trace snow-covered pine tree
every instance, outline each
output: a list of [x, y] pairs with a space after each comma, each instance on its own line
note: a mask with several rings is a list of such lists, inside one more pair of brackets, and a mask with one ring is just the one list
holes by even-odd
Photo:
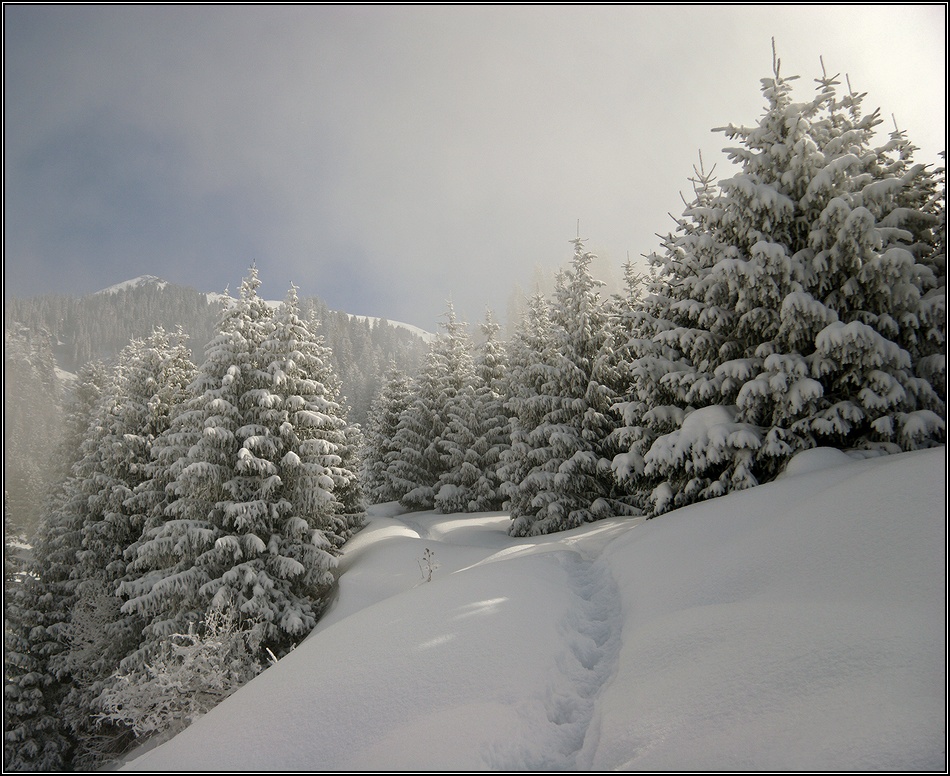
[[361, 453], [365, 446], [361, 426], [349, 420], [351, 410], [341, 397], [341, 407], [347, 424], [344, 428], [344, 441], [339, 450], [342, 469], [351, 474], [337, 489], [335, 495], [340, 506], [339, 516], [343, 529], [342, 533], [334, 536], [334, 541], [340, 546], [366, 525], [366, 500], [361, 477], [362, 463]]
[[[662, 453], [684, 463], [691, 476], [676, 484], [676, 494], [682, 504], [696, 488], [711, 486], [709, 481], [697, 475], [709, 468], [729, 469], [734, 457], [747, 459], [752, 453], [729, 442], [731, 433], [741, 430], [734, 423], [734, 414], [706, 418], [718, 427], [713, 439], [721, 440], [721, 449], [705, 458], [710, 439], [699, 417], [688, 427], [696, 430], [699, 440], [679, 430], [686, 416], [704, 397], [709, 400], [708, 384], [699, 379], [695, 364], [706, 365], [720, 354], [734, 353], [738, 314], [728, 302], [728, 292], [716, 285], [715, 267], [728, 256], [728, 247], [711, 228], [722, 216], [712, 170], [706, 171], [701, 158], [691, 180], [694, 196], [677, 222], [677, 231], [664, 239], [665, 254], [650, 256], [651, 274], [646, 296], [625, 313], [623, 328], [628, 334], [623, 356], [630, 360], [618, 370], [626, 378], [622, 401], [615, 405], [625, 424], [614, 434], [621, 452], [614, 456], [613, 467], [632, 504], [649, 513], [670, 509], [673, 490], [656, 458]], [[746, 439], [737, 433], [733, 440]]]
[[62, 385], [57, 377], [49, 332], [36, 332], [12, 322], [4, 330], [4, 393], [5, 397], [3, 477], [18, 528], [27, 536], [35, 530], [41, 517], [45, 495], [54, 480], [50, 464], [60, 440], [63, 406]]
[[408, 490], [397, 487], [389, 472], [389, 467], [398, 457], [400, 450], [394, 443], [400, 416], [412, 402], [412, 380], [392, 362], [380, 390], [372, 403], [365, 432], [362, 461], [363, 486], [369, 502], [375, 504], [399, 500]]
[[469, 341], [464, 324], [457, 320], [451, 302], [446, 313], [445, 333], [441, 333], [432, 344], [420, 374], [414, 384], [414, 400], [400, 417], [394, 442], [399, 451], [387, 468], [387, 475], [396, 488], [405, 491], [399, 502], [407, 509], [433, 509], [439, 479], [446, 469], [445, 448], [445, 436], [449, 421], [446, 409], [463, 388], [471, 383], [473, 367]]
[[504, 501], [498, 469], [501, 464], [501, 453], [510, 446], [509, 420], [504, 407], [505, 358], [503, 348], [497, 338], [499, 327], [489, 310], [480, 327], [484, 340], [477, 350], [474, 366], [474, 382], [462, 389], [448, 410], [450, 420], [446, 434], [446, 463], [448, 470], [440, 477], [435, 502], [436, 509], [444, 513], [485, 511], [499, 509]]
[[931, 353], [919, 356], [915, 366], [916, 374], [931, 384], [942, 402], [946, 404], [947, 371], [946, 364], [946, 291], [947, 247], [946, 196], [946, 171], [945, 167], [946, 151], [940, 153], [945, 163], [934, 171], [936, 186], [934, 193], [926, 208], [928, 212], [936, 213], [937, 222], [934, 228], [936, 242], [930, 255], [920, 261], [931, 270], [937, 280], [936, 284], [922, 296], [920, 315], [923, 337], [930, 345]]
[[242, 398], [247, 390], [254, 358], [272, 320], [272, 310], [256, 295], [260, 284], [255, 266], [241, 284], [239, 299], [223, 310], [216, 334], [205, 348], [204, 360], [188, 388], [186, 401], [172, 418], [168, 429], [153, 444], [153, 458], [157, 465], [148, 488], [153, 491], [156, 482], [165, 484], [166, 500], [151, 498], [153, 512], [148, 516], [141, 542], [136, 546], [128, 567], [129, 576], [119, 587], [125, 614], [138, 614], [146, 620], [141, 650], [134, 661], [141, 666], [168, 635], [188, 632], [189, 625], [202, 622], [212, 598], [205, 587], [223, 573], [215, 541], [224, 535], [225, 507], [235, 497], [227, 485], [234, 476], [241, 444], [237, 432], [245, 424], [242, 414]]
[[238, 448], [233, 473], [223, 486], [229, 497], [217, 504], [221, 521], [214, 550], [206, 555], [210, 566], [218, 571], [202, 589], [217, 612], [233, 608], [243, 620], [254, 624], [261, 634], [262, 645], [281, 655], [314, 627], [332, 581], [336, 550], [351, 532], [355, 521], [339, 498], [346, 488], [354, 486], [356, 475], [342, 465], [349, 450], [345, 412], [340, 403], [339, 382], [329, 369], [327, 349], [299, 317], [296, 289], [292, 288], [254, 354], [239, 405], [242, 424], [235, 432]]
[[642, 417], [644, 406], [643, 399], [631, 393], [631, 386], [640, 386], [633, 378], [631, 368], [641, 350], [640, 334], [643, 327], [643, 298], [648, 277], [628, 258], [623, 267], [623, 288], [605, 304], [607, 319], [606, 336], [602, 349], [600, 364], [603, 379], [616, 399], [611, 409], [614, 417], [621, 419], [615, 426], [607, 443], [611, 449], [625, 451], [615, 455], [611, 465], [621, 487], [621, 498], [635, 514], [643, 512], [643, 500], [637, 488], [625, 488], [622, 483], [640, 477], [643, 471], [642, 458], [645, 437], [642, 426], [635, 425]]
[[21, 582], [4, 591], [4, 654], [5, 676], [4, 701], [4, 772], [49, 772], [65, 770], [69, 761], [70, 743], [57, 710], [65, 689], [48, 671], [46, 654], [40, 650], [47, 643], [46, 628], [55, 622], [43, 617], [43, 605], [50, 600], [39, 579], [32, 575], [26, 575]]
[[552, 327], [549, 304], [539, 290], [529, 300], [507, 347], [508, 372], [505, 382], [505, 410], [509, 417], [510, 438], [509, 445], [501, 454], [501, 464], [498, 470], [506, 506], [514, 520], [530, 512], [537, 483], [525, 481], [537, 461], [531, 441], [532, 432], [542, 423], [547, 407], [545, 387], [551, 380], [551, 364], [554, 358]]
[[[818, 96], [804, 104], [791, 101], [791, 79], [783, 78], [776, 58], [773, 78], [762, 80], [768, 110], [755, 128], [729, 126], [721, 130], [740, 145], [726, 151], [740, 169], [713, 197], [705, 186], [665, 244], [665, 255], [651, 257], [666, 287], [664, 300], [650, 306], [656, 322], [651, 333], [654, 346], [669, 348], [675, 368], [659, 380], [675, 397], [664, 414], [677, 425], [669, 435], [657, 438], [644, 458], [644, 473], [664, 483], [653, 496], [655, 512], [756, 484], [774, 475], [793, 452], [817, 445], [878, 450], [911, 449], [941, 442], [945, 435], [945, 405], [933, 378], [944, 369], [941, 352], [945, 341], [945, 279], [927, 259], [936, 253], [938, 215], [933, 205], [934, 180], [924, 165], [912, 164], [912, 148], [899, 132], [878, 148], [872, 145], [878, 113], [861, 116], [862, 95], [851, 91], [839, 100], [836, 76], [818, 78]], [[691, 412], [718, 404], [727, 410], [688, 421]], [[664, 403], [656, 401], [645, 416]]]
[[[339, 450], [342, 469], [351, 475], [338, 488], [335, 494], [341, 510], [340, 515], [344, 527], [342, 533], [334, 535], [333, 540], [338, 546], [365, 525], [366, 509], [365, 485], [361, 473], [363, 468], [362, 455], [365, 445], [362, 429], [356, 419], [353, 406], [349, 401], [350, 397], [344, 395], [344, 382], [336, 366], [338, 362], [332, 349], [321, 332], [322, 328], [314, 308], [310, 307], [306, 316], [299, 315], [309, 334], [309, 340], [320, 353], [322, 370], [317, 377], [329, 395], [336, 397], [335, 401], [339, 404], [340, 416], [346, 421], [344, 427], [344, 441]], [[372, 374], [378, 374], [379, 368], [374, 355], [367, 353], [366, 357], [372, 361]], [[365, 385], [357, 386], [355, 381], [350, 381], [351, 389], [365, 392]], [[369, 323], [358, 330], [364, 333], [370, 331]], [[368, 407], [369, 399], [364, 399], [362, 407]]]
[[479, 437], [479, 426], [476, 411], [474, 375], [473, 373], [446, 405], [444, 415], [447, 421], [441, 440], [442, 471], [434, 488], [435, 496], [433, 502], [434, 509], [442, 513], [451, 513], [475, 511], [472, 490], [482, 474], [480, 452], [476, 447]]
[[134, 340], [124, 349], [92, 415], [82, 447], [87, 479], [78, 485], [86, 507], [72, 574], [76, 595], [65, 630], [66, 650], [56, 659], [71, 677], [72, 687], [60, 710], [79, 740], [75, 764], [82, 768], [122, 749], [123, 731], [97, 731], [95, 736], [89, 728], [96, 709], [96, 699], [123, 658], [138, 647], [142, 623], [138, 616], [122, 614], [116, 588], [126, 575], [125, 550], [140, 538], [143, 524], [126, 504], [134, 489], [144, 482], [153, 440], [167, 428], [170, 409], [179, 402], [193, 371], [181, 334], [173, 343], [161, 329], [145, 340]]
[[508, 391], [507, 380], [508, 363], [506, 347], [498, 338], [500, 327], [489, 309], [480, 329], [484, 339], [476, 354], [475, 362], [476, 384], [476, 409], [481, 435], [477, 444], [481, 454], [481, 465], [482, 473], [474, 489], [476, 506], [479, 511], [501, 509], [505, 500], [500, 469], [503, 464], [503, 454], [511, 445], [511, 422], [505, 405]]
[[598, 289], [601, 284], [590, 275], [589, 265], [594, 256], [584, 249], [582, 239], [573, 240], [575, 251], [570, 268], [559, 276], [551, 311], [552, 335], [540, 387], [540, 394], [527, 398], [527, 405], [540, 414], [540, 421], [528, 432], [526, 441], [529, 472], [515, 486], [520, 493], [512, 500], [512, 523], [510, 533], [516, 536], [544, 534], [571, 528], [629, 510], [620, 496], [611, 468], [611, 436], [617, 423], [610, 410], [617, 398], [607, 384], [602, 361], [607, 340], [606, 317]]
[[55, 458], [54, 470], [69, 474], [53, 491], [45, 506], [45, 513], [33, 540], [33, 561], [15, 595], [5, 602], [5, 677], [4, 718], [5, 726], [4, 765], [6, 769], [23, 771], [64, 770], [70, 766], [72, 746], [60, 709], [63, 699], [72, 685], [72, 679], [62, 662], [67, 648], [66, 629], [76, 598], [76, 580], [71, 574], [81, 542], [84, 502], [81, 485], [88, 473], [84, 468], [80, 447], [107, 378], [104, 368], [100, 362], [90, 362], [79, 372], [76, 391], [67, 408], [62, 445]]
[[275, 316], [257, 295], [258, 277], [253, 268], [236, 305], [227, 313], [190, 390], [192, 396], [158, 447], [158, 460], [171, 460], [165, 522], [151, 527], [132, 567], [140, 576], [123, 584], [120, 592], [130, 597], [123, 610], [147, 616], [145, 662], [154, 655], [165, 635], [188, 632], [189, 623], [201, 624], [210, 612], [234, 612], [238, 619], [234, 638], [252, 637], [261, 647], [281, 655], [313, 627], [333, 578], [336, 550], [359, 522], [355, 474], [344, 465], [353, 444], [339, 396], [339, 382], [329, 368], [326, 347], [299, 315], [295, 288]]

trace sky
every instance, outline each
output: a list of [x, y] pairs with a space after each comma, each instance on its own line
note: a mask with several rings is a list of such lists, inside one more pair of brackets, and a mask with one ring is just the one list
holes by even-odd
[[558, 534], [520, 539], [507, 537], [507, 514], [437, 515], [431, 512], [400, 514], [396, 504], [378, 506], [369, 525], [346, 544], [340, 562], [339, 595], [315, 629], [297, 648], [162, 746], [136, 752], [123, 771], [443, 772], [447, 771], [840, 772], [946, 772], [946, 448], [939, 448], [859, 461], [838, 450], [818, 448], [797, 455], [777, 481], [668, 513], [655, 520], [612, 518]]
[[728, 141], [714, 127], [756, 123], [764, 108], [759, 79], [771, 76], [773, 35], [784, 76], [799, 74], [795, 98], [810, 98], [822, 56], [829, 73], [847, 73], [869, 110], [880, 106], [890, 132], [892, 115], [920, 149], [916, 160], [938, 164], [946, 135], [946, 5], [796, 5], [392, 6], [8, 5], [4, 7], [4, 274], [6, 295], [85, 294], [146, 273], [208, 292], [236, 289], [251, 263], [258, 264], [264, 297], [282, 299], [290, 283], [346, 312], [384, 317], [434, 330], [450, 301], [464, 321], [478, 322], [488, 306], [503, 320], [514, 287], [533, 292], [537, 277], [569, 262], [577, 230], [610, 276], [626, 261], [660, 249], [658, 234], [669, 232], [700, 151], [721, 178], [731, 174], [721, 151]]

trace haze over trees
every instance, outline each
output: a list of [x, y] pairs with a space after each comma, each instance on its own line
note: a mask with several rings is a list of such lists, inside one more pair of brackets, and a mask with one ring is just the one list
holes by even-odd
[[[61, 417], [68, 393], [78, 390], [73, 376], [91, 361], [113, 362], [131, 339], [146, 339], [159, 327], [169, 333], [181, 329], [192, 352], [199, 352], [212, 337], [223, 305], [235, 302], [225, 295], [204, 293], [147, 276], [83, 297], [56, 295], [8, 299], [5, 308], [5, 350], [6, 442], [9, 452], [3, 461], [16, 524], [28, 535], [37, 526], [42, 510], [43, 492], [65, 474], [51, 469], [53, 454], [59, 442]], [[385, 322], [331, 310], [316, 297], [300, 300], [301, 315], [309, 320], [327, 343], [330, 363], [340, 380], [354, 423], [365, 423], [369, 406], [380, 387], [382, 374], [391, 361], [407, 372], [415, 372], [425, 352], [426, 342], [409, 330]]]
[[4, 475], [5, 491], [9, 499], [10, 525], [27, 535], [39, 521], [46, 492], [57, 480], [61, 473], [51, 466], [51, 456], [58, 447], [61, 437], [63, 389], [57, 377], [50, 335], [45, 329], [33, 330], [25, 326], [10, 324], [5, 327], [4, 346], [4, 387], [5, 401], [4, 426]]
[[[293, 286], [279, 307], [261, 300], [254, 267], [230, 304], [212, 305], [204, 295], [148, 282], [82, 303], [57, 296], [16, 303], [7, 310], [5, 396], [22, 411], [7, 428], [5, 524], [38, 526], [29, 574], [9, 573], [5, 627], [7, 669], [5, 763], [10, 770], [96, 769], [143, 737], [169, 735], [289, 651], [311, 631], [329, 600], [341, 547], [363, 524], [363, 500], [400, 503], [402, 509], [466, 513], [506, 509], [512, 537], [553, 533], [610, 517], [651, 516], [774, 480], [797, 452], [829, 446], [863, 458], [942, 445], [946, 437], [946, 233], [944, 172], [914, 161], [914, 146], [899, 128], [879, 142], [879, 112], [864, 112], [863, 96], [823, 71], [815, 95], [798, 102], [777, 58], [762, 90], [767, 110], [754, 126], [724, 126], [731, 177], [719, 178], [699, 160], [685, 210], [650, 260], [649, 278], [626, 266], [624, 289], [609, 297], [589, 269], [595, 258], [579, 239], [552, 292], [527, 299], [506, 343], [489, 313], [475, 342], [451, 306], [420, 367], [418, 342], [404, 332], [298, 300]], [[82, 366], [62, 421], [56, 352]], [[195, 359], [175, 323], [202, 337], [203, 355]], [[179, 320], [133, 332], [158, 309]], [[112, 369], [89, 360], [119, 352]], [[38, 457], [30, 438], [60, 455]]]
[[219, 700], [228, 676], [208, 670], [191, 674], [192, 687], [167, 686], [165, 699], [155, 698], [154, 671], [178, 659], [166, 652], [170, 643], [186, 648], [189, 639], [227, 638], [226, 654], [247, 656], [246, 670], [265, 655], [282, 656], [313, 627], [325, 601], [339, 548], [363, 520], [354, 471], [346, 466], [357, 463], [339, 385], [322, 338], [300, 317], [295, 288], [276, 312], [256, 295], [259, 282], [253, 268], [236, 304], [225, 308], [200, 368], [193, 365], [180, 335], [171, 339], [160, 329], [145, 341], [133, 340], [121, 353], [115, 370], [104, 378], [100, 391], [77, 395], [75, 428], [85, 428], [62, 488], [57, 489], [37, 543], [34, 573], [16, 592], [7, 619], [8, 710], [7, 760], [20, 769], [90, 768], [124, 750], [140, 727], [135, 702], [142, 701], [141, 715], [171, 719], [183, 693]]
[[[772, 480], [796, 451], [827, 445], [873, 455], [943, 444], [946, 431], [946, 253], [944, 172], [913, 161], [914, 146], [898, 128], [876, 145], [879, 112], [863, 112], [863, 94], [841, 91], [839, 77], [822, 74], [815, 97], [797, 103], [776, 59], [772, 78], [762, 80], [767, 110], [756, 126], [720, 128], [733, 145], [726, 149], [735, 174], [719, 182], [700, 162], [692, 179], [693, 197], [660, 251], [649, 256], [651, 275], [641, 283], [628, 268], [626, 290], [612, 301], [603, 298], [588, 269], [592, 257], [576, 239], [573, 264], [559, 276], [553, 295], [532, 297], [507, 348], [508, 383], [504, 404], [511, 430], [498, 486], [512, 515], [512, 535], [543, 533], [626, 512], [651, 515]], [[451, 422], [433, 412], [422, 425], [408, 410], [401, 419], [417, 436], [393, 436], [394, 446], [405, 445], [398, 468], [428, 449], [427, 467], [404, 468], [403, 489], [431, 488], [436, 466], [443, 482], [472, 477], [470, 459], [437, 453]], [[440, 379], [434, 360], [418, 390], [431, 392]], [[431, 502], [402, 498], [403, 506], [431, 507]]]

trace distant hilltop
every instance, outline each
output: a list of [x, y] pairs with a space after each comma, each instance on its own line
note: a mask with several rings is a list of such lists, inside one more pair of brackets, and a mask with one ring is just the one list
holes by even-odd
[[[95, 292], [92, 296], [115, 294], [137, 288], [153, 286], [159, 290], [170, 285], [168, 281], [153, 275], [143, 275], [132, 279], [121, 282]], [[419, 337], [427, 343], [435, 339], [436, 334], [411, 324], [373, 316], [358, 315], [346, 313], [354, 321], [368, 321], [371, 325], [384, 321], [395, 327], [404, 329]], [[234, 297], [227, 293], [213, 292], [206, 292], [205, 296], [210, 304], [222, 303], [227, 304], [234, 301]], [[268, 306], [275, 308], [280, 305], [282, 301], [264, 300]]]
[[168, 282], [156, 276], [150, 275], [144, 275], [108, 287], [94, 293], [93, 295], [102, 295], [113, 294], [139, 287], [153, 285], [160, 289], [167, 286]]
[[[169, 333], [181, 329], [196, 360], [201, 360], [206, 345], [214, 338], [222, 308], [235, 301], [236, 289], [213, 293], [177, 284], [154, 275], [141, 275], [81, 296], [59, 294], [28, 298], [7, 298], [4, 311], [7, 330], [21, 335], [28, 342], [41, 343], [49, 352], [49, 365], [62, 385], [74, 385], [81, 368], [90, 361], [110, 362], [133, 338], [146, 338], [159, 326]], [[436, 335], [413, 325], [386, 319], [333, 310], [319, 297], [300, 297], [301, 310], [317, 317], [319, 332], [331, 352], [331, 364], [341, 382], [353, 422], [363, 423], [390, 364], [407, 374], [415, 375]], [[281, 302], [264, 300], [273, 309]]]

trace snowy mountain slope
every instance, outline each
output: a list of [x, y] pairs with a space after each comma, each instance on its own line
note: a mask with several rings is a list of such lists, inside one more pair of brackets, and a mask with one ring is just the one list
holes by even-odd
[[[301, 646], [175, 738], [127, 763], [127, 770], [339, 770], [466, 769], [946, 770], [946, 606], [945, 447], [860, 462], [828, 451], [811, 451], [774, 483], [670, 513], [654, 521], [614, 519], [542, 538], [510, 539], [507, 515], [400, 514], [389, 504], [345, 547], [338, 600]], [[426, 549], [436, 565], [427, 583]]]
[[[348, 317], [352, 320], [363, 321], [368, 321], [372, 324], [384, 320], [392, 326], [396, 328], [401, 328], [419, 337], [426, 342], [431, 342], [437, 335], [418, 327], [407, 323], [374, 317], [347, 313]], [[217, 293], [208, 293], [207, 296], [209, 303], [218, 303], [229, 304], [234, 302], [234, 298], [225, 294]], [[277, 309], [282, 302], [278, 300], [265, 300], [265, 304], [273, 309]]]
[[431, 342], [437, 335], [414, 325], [398, 321], [394, 321], [377, 317], [348, 314], [351, 319], [362, 321], [369, 321], [372, 325], [384, 320], [392, 326], [405, 329], [409, 331], [422, 339], [426, 342]]
[[[157, 276], [144, 275], [125, 281], [121, 282], [95, 292], [93, 295], [99, 295], [114, 294], [144, 285], [153, 285], [161, 289], [169, 284]], [[386, 319], [389, 324], [395, 327], [404, 329], [428, 342], [435, 338], [435, 334], [411, 324]], [[233, 297], [219, 292], [207, 292], [206, 296], [210, 304], [228, 303], [233, 302]], [[374, 323], [383, 319], [377, 317], [349, 314], [349, 318]], [[266, 300], [266, 304], [275, 309], [280, 306], [282, 300]]]
[[137, 287], [149, 285], [153, 285], [160, 289], [168, 285], [167, 282], [158, 277], [150, 275], [145, 275], [121, 282], [95, 292], [93, 295], [99, 295], [114, 294]]

